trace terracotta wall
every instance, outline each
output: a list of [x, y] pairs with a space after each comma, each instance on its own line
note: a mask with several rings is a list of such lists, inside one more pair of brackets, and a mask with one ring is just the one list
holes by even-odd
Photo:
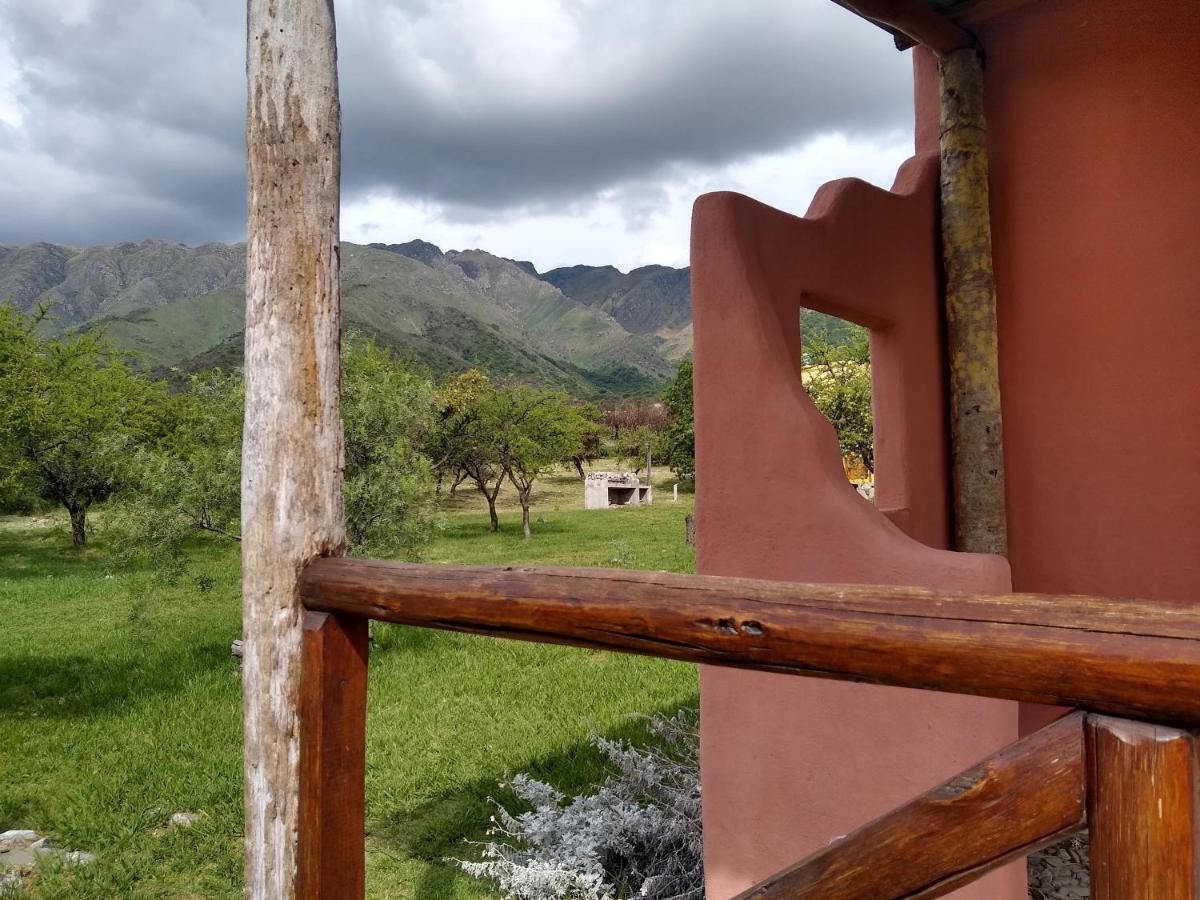
[[[732, 193], [700, 197], [693, 216], [692, 271], [695, 325], [698, 563], [700, 572], [803, 581], [913, 584], [982, 591], [1009, 590], [1008, 566], [999, 558], [945, 552], [948, 531], [944, 375], [941, 346], [936, 229], [936, 158], [927, 156], [908, 162], [890, 193], [851, 179], [826, 185], [801, 219]], [[725, 899], [938, 783], [1016, 738], [1018, 724], [1015, 704], [811, 679], [704, 668], [700, 677], [707, 889], [709, 900]], [[801, 306], [852, 319], [872, 328], [878, 509], [858, 496], [845, 478], [835, 433], [801, 388]], [[959, 894], [977, 900], [1014, 900], [1024, 895], [1024, 870], [1019, 865], [993, 875]]]
[[[1013, 586], [1020, 590], [1092, 592], [1194, 602], [1200, 580], [1200, 193], [1200, 3], [1173, 0], [1038, 0], [979, 28], [986, 49], [989, 133]], [[944, 539], [944, 422], [927, 405], [942, 389], [922, 367], [930, 350], [898, 340], [897, 322], [926, 337], [936, 302], [937, 261], [928, 172], [919, 159], [902, 175], [892, 196], [839, 182], [818, 195], [808, 220], [797, 220], [730, 194], [700, 198], [693, 226], [700, 571], [810, 580], [893, 581], [1003, 588], [1008, 576], [985, 559], [940, 553], [908, 539], [839, 488], [836, 447], [792, 377], [800, 347], [792, 325], [800, 304], [856, 319], [875, 328], [876, 382], [892, 386], [875, 400], [880, 432], [880, 501], [892, 521], [934, 548]], [[709, 897], [721, 900], [932, 782], [971, 755], [1007, 741], [1015, 730], [1012, 706], [707, 669], [702, 673], [703, 755]], [[928, 55], [916, 54], [918, 151], [937, 149], [936, 77]], [[1019, 896], [1021, 871], [1014, 867], [976, 890], [979, 897]], [[918, 446], [912, 442], [916, 425], [939, 436]], [[740, 473], [738, 492], [722, 490], [730, 470]], [[1040, 715], [1025, 709], [1026, 728]]]
[[[1200, 589], [1200, 296], [1200, 1], [1188, 0], [1041, 0], [993, 20], [978, 31], [987, 53], [986, 86], [1009, 513], [1010, 557], [1015, 589], [1142, 596], [1195, 603]], [[918, 97], [931, 98], [935, 76], [926, 59], [918, 64]], [[919, 134], [929, 135], [937, 107], [918, 103]]]

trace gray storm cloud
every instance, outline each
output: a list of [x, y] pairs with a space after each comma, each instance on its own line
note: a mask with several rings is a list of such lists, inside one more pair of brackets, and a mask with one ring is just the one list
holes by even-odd
[[[825, 0], [541, 0], [537, 2], [340, 0], [338, 18], [344, 128], [344, 194], [348, 202], [374, 191], [437, 204], [459, 220], [585, 204], [599, 192], [649, 182], [671, 168], [715, 165], [782, 149], [831, 130], [864, 137], [905, 126], [911, 109], [909, 58], [892, 50], [887, 36]], [[0, 243], [49, 240], [87, 244], [156, 237], [192, 242], [244, 236], [243, 84], [244, 5], [230, 0], [44, 0], [38, 4], [0, 0], [0, 36], [12, 61], [19, 125], [0, 124]]]

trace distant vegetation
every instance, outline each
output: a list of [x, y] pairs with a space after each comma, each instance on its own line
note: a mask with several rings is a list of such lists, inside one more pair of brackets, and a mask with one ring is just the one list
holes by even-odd
[[[60, 504], [70, 515], [74, 545], [84, 547], [91, 531], [87, 515], [94, 505], [107, 500], [104, 527], [129, 557], [148, 557], [162, 574], [178, 574], [186, 560], [185, 548], [196, 535], [239, 541], [243, 385], [240, 372], [217, 369], [191, 375], [175, 391], [137, 371], [98, 329], [45, 338], [38, 334], [41, 316], [26, 317], [5, 306], [0, 311], [0, 509], [21, 510], [43, 503]], [[525, 538], [533, 536], [531, 509], [535, 485], [554, 468], [571, 464], [582, 479], [585, 463], [606, 452], [623, 457], [639, 472], [648, 448], [666, 465], [673, 453], [662, 441], [672, 418], [662, 403], [632, 400], [602, 408], [570, 398], [564, 391], [495, 379], [477, 368], [439, 380], [368, 338], [351, 338], [343, 349], [342, 408], [345, 439], [345, 517], [351, 553], [415, 559], [433, 536], [437, 492], [468, 482], [487, 500], [493, 532], [497, 527], [497, 499], [505, 484], [517, 494]]]
[[[572, 266], [539, 273], [531, 263], [505, 259], [481, 250], [446, 251], [420, 240], [403, 244], [341, 245], [343, 318], [347, 332], [365, 335], [441, 378], [475, 368], [502, 380], [515, 380], [567, 391], [573, 397], [597, 400], [630, 396], [657, 397], [692, 350], [690, 270], [650, 265], [623, 274], [611, 266]], [[192, 248], [160, 240], [81, 248], [46, 243], [0, 247], [0, 300], [29, 315], [48, 304], [51, 312], [39, 325], [40, 334], [54, 335], [100, 327], [113, 347], [137, 353], [134, 364], [183, 386], [192, 372], [241, 367], [244, 308], [244, 245], [211, 243]], [[835, 340], [846, 324], [807, 310], [802, 316], [806, 333], [823, 332]]]
[[[471, 484], [493, 506], [505, 484], [522, 499], [528, 533], [533, 485], [550, 466], [568, 461], [582, 478], [586, 462], [606, 454], [634, 473], [644, 471], [647, 454], [688, 483], [695, 475], [690, 351], [691, 341], [690, 271], [651, 265], [624, 274], [610, 266], [576, 266], [539, 273], [531, 263], [504, 259], [480, 250], [443, 252], [431, 243], [342, 246], [345, 341], [346, 510], [349, 539], [356, 552], [413, 557], [429, 539], [437, 491]], [[159, 548], [165, 570], [184, 537], [199, 532], [234, 539], [238, 526], [244, 246], [212, 243], [195, 248], [151, 241], [83, 249], [47, 244], [0, 248], [0, 329], [1, 453], [0, 509], [54, 503], [69, 511], [76, 545], [87, 543], [89, 509], [109, 499], [108, 528], [126, 528], [130, 546]], [[844, 453], [873, 468], [866, 332], [850, 323], [807, 310], [801, 313], [809, 393], [837, 428]]]

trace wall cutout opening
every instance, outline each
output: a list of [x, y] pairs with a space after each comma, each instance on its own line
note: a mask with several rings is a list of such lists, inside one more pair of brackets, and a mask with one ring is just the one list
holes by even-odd
[[803, 308], [800, 315], [803, 354], [802, 383], [817, 407], [833, 425], [837, 433], [847, 478], [870, 500], [874, 495], [874, 455], [869, 334], [867, 329], [852, 322]]

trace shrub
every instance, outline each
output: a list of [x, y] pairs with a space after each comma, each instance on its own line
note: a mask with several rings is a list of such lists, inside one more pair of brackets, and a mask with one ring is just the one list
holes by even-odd
[[644, 747], [597, 737], [592, 741], [618, 769], [596, 792], [569, 800], [551, 785], [520, 774], [505, 785], [533, 809], [515, 815], [499, 805], [489, 834], [498, 839], [480, 844], [482, 861], [457, 861], [468, 874], [495, 882], [508, 900], [610, 900], [639, 897], [657, 900], [703, 900], [701, 808], [696, 711], [683, 710], [672, 717], [657, 715], [648, 722], [657, 742]]

